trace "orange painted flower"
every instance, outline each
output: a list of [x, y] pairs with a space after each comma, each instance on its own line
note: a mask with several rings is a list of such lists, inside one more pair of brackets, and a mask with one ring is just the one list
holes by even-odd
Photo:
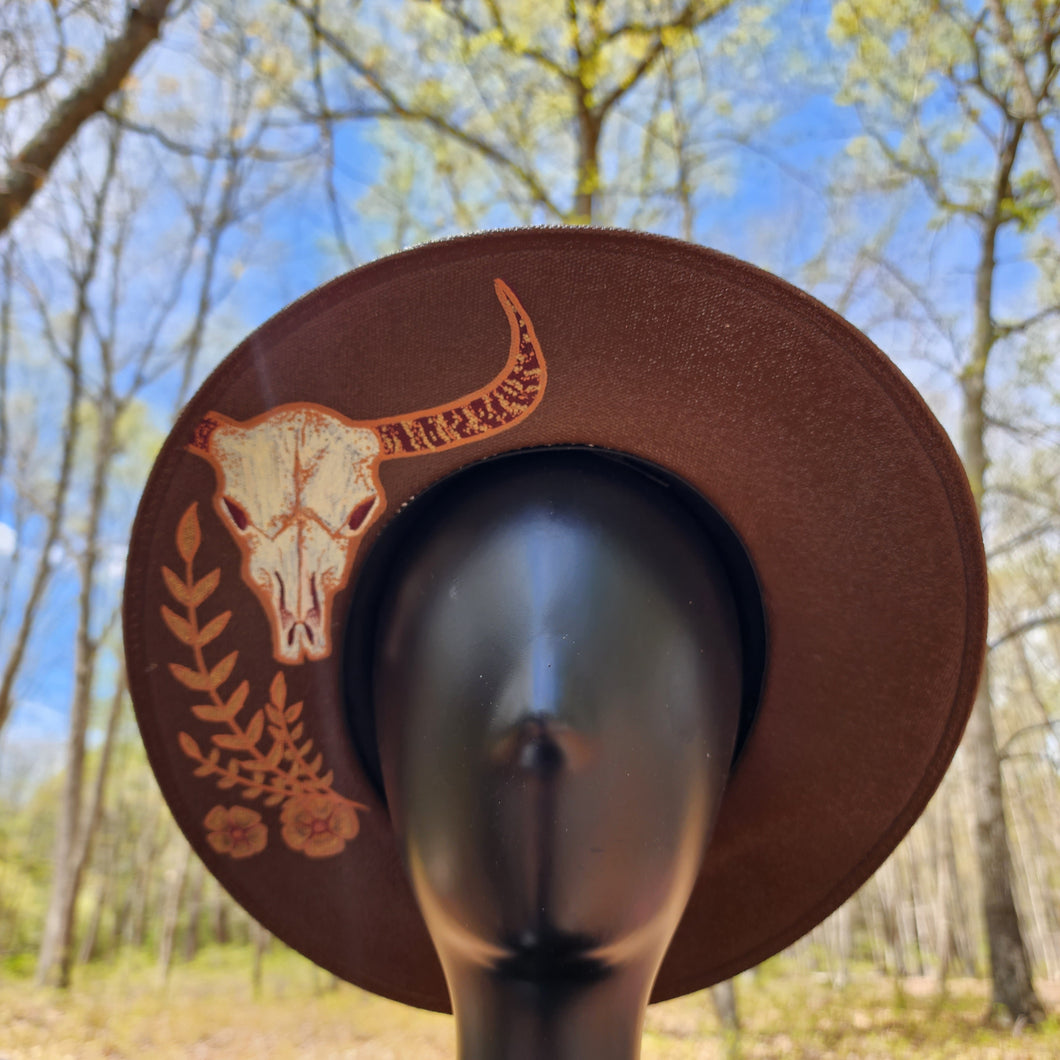
[[204, 822], [208, 830], [207, 840], [212, 848], [219, 853], [238, 859], [249, 857], [264, 849], [267, 839], [267, 826], [262, 822], [260, 813], [239, 804], [228, 809], [218, 804], [207, 815]]
[[359, 822], [354, 806], [326, 794], [313, 794], [291, 798], [284, 805], [281, 816], [283, 824], [282, 833], [284, 840], [292, 849], [302, 851], [307, 857], [320, 858], [332, 856], [342, 851], [347, 841], [352, 840], [359, 833]]

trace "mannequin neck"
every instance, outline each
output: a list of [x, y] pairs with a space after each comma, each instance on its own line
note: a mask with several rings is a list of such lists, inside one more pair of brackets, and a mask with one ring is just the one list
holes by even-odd
[[645, 1012], [656, 968], [643, 962], [603, 968], [598, 974], [520, 978], [481, 968], [461, 968], [448, 976], [457, 1028], [458, 1060], [638, 1060]]

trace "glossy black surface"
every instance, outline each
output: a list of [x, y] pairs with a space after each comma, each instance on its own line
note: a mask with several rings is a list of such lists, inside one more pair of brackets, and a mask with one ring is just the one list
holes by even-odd
[[634, 1058], [651, 984], [695, 880], [728, 773], [740, 716], [740, 631], [728, 577], [698, 519], [665, 487], [639, 470], [590, 451], [566, 450], [485, 463], [436, 490], [408, 534], [382, 585], [372, 690], [384, 787], [415, 891], [448, 978], [462, 1058]]

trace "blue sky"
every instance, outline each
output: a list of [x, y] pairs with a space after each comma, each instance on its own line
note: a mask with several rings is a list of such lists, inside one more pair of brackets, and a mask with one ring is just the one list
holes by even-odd
[[[714, 146], [729, 168], [727, 186], [698, 193], [697, 239], [800, 282], [802, 267], [818, 252], [832, 222], [825, 190], [835, 160], [857, 128], [853, 113], [833, 103], [822, 70], [817, 87], [786, 85], [779, 59], [787, 42], [783, 34], [807, 33], [807, 20], [818, 36], [806, 36], [801, 47], [811, 64], [824, 53], [824, 3], [787, 9], [775, 45], [760, 53], [751, 65], [773, 80], [767, 87], [779, 114], [767, 129], [749, 131], [752, 146], [725, 139]], [[307, 181], [293, 194], [282, 196], [262, 213], [254, 234], [226, 236], [222, 258], [231, 289], [211, 322], [198, 375], [200, 380], [243, 336], [298, 297], [345, 270], [334, 250], [326, 204], [320, 181]], [[40, 662], [22, 684], [20, 703], [2, 739], [8, 745], [36, 746], [63, 738], [72, 671], [72, 591], [68, 578], [58, 579], [36, 642]], [[970, 294], [973, 246], [957, 229], [927, 235], [922, 228], [927, 213], [922, 206], [905, 220], [911, 252], [908, 264], [917, 276], [934, 270], [940, 310], [958, 317]], [[344, 126], [336, 142], [340, 159], [338, 189], [348, 207], [347, 230], [359, 261], [368, 261], [376, 251], [379, 227], [363, 214], [362, 199], [378, 176], [380, 159], [369, 125]], [[872, 334], [930, 397], [943, 421], [952, 426], [952, 406], [943, 375], [906, 355], [907, 330], [901, 322], [877, 323]], [[173, 35], [138, 72], [144, 82], [184, 70], [192, 36]], [[1001, 271], [1000, 300], [1015, 304], [1025, 302], [1030, 274], [1011, 245], [1004, 252], [1013, 261]], [[171, 379], [147, 394], [151, 416], [161, 427], [172, 412], [174, 385]], [[147, 470], [145, 460], [128, 469], [121, 513], [115, 514], [115, 526], [128, 517], [131, 498]], [[0, 491], [0, 574], [13, 545]], [[116, 543], [107, 558], [107, 584], [113, 594], [120, 578], [121, 548]], [[152, 224], [161, 235], [164, 209], [148, 216], [141, 236], [150, 238]], [[853, 306], [853, 322], [866, 324], [868, 303]], [[130, 301], [126, 313], [142, 312]]]

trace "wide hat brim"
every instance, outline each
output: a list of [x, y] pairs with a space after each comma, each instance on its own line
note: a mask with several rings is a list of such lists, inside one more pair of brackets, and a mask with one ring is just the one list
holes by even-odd
[[[417, 248], [354, 271], [303, 298], [260, 328], [226, 359], [187, 406], [150, 475], [134, 528], [126, 578], [124, 628], [130, 686], [149, 758], [177, 821], [213, 874], [261, 924], [318, 964], [373, 992], [427, 1009], [449, 1010], [445, 980], [404, 871], [388, 815], [351, 742], [342, 676], [343, 634], [349, 603], [377, 535], [405, 503], [459, 467], [506, 451], [558, 444], [602, 447], [634, 455], [669, 469], [707, 497], [741, 538], [759, 577], [768, 631], [764, 689], [752, 733], [733, 772], [701, 874], [655, 985], [653, 1000], [667, 999], [727, 978], [784, 948], [837, 908], [879, 866], [922, 811], [955, 751], [974, 698], [983, 658], [986, 624], [985, 562], [975, 506], [954, 448], [913, 387], [869, 340], [818, 302], [765, 272], [707, 250], [666, 239], [613, 231], [562, 229], [490, 233]], [[219, 483], [226, 468], [232, 483], [271, 467], [274, 496], [290, 474], [282, 454], [301, 445], [297, 474], [307, 481], [308, 412], [349, 430], [440, 408], [464, 395], [479, 394], [518, 353], [517, 320], [525, 320], [544, 362], [533, 401], [508, 388], [525, 413], [504, 428], [374, 464], [384, 506], [353, 544], [328, 616], [329, 654], [292, 663], [277, 656], [277, 627], [241, 545]], [[293, 413], [266, 463], [209, 456], [210, 431], [263, 423], [280, 407]]]

